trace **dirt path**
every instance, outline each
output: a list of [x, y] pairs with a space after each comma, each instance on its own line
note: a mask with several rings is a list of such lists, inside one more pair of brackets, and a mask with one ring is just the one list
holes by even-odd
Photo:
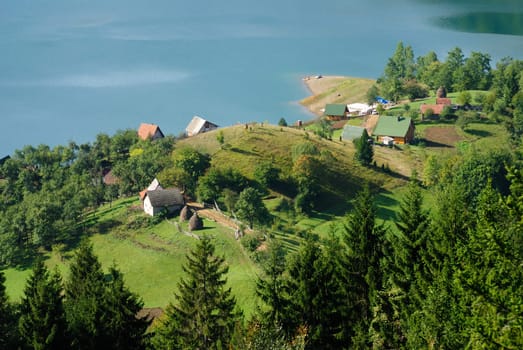
[[[223, 226], [228, 227], [235, 231], [239, 228], [238, 224], [232, 219], [228, 217], [214, 209], [205, 208], [199, 203], [191, 202], [186, 204], [197, 211], [198, 215], [218, 223]], [[251, 231], [247, 228], [245, 233], [249, 233]]]

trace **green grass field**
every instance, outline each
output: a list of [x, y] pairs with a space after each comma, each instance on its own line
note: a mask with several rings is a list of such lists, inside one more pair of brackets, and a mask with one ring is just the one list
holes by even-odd
[[[129, 205], [137, 205], [137, 200], [124, 199], [114, 203], [110, 208], [108, 204], [89, 216], [90, 221], [96, 219], [96, 227], [103, 227], [110, 222], [112, 227], [105, 233], [94, 233], [90, 237], [95, 253], [106, 271], [114, 264], [124, 274], [124, 278], [129, 288], [142, 297], [146, 307], [164, 307], [170, 302], [175, 302], [174, 295], [179, 281], [184, 275], [182, 268], [187, 253], [197, 245], [197, 240], [178, 232], [174, 225], [167, 221], [137, 229], [127, 228], [127, 223], [140, 216], [149, 221], [143, 212], [129, 211]], [[229, 269], [227, 280], [240, 306], [248, 316], [255, 310], [255, 282], [261, 272], [258, 266], [254, 264], [240, 242], [236, 241], [232, 231], [208, 220], [204, 220], [204, 229], [197, 233], [210, 236], [216, 248], [216, 254], [224, 256]], [[18, 300], [22, 296], [25, 282], [30, 273], [30, 269], [11, 269], [5, 270], [8, 294], [12, 300]], [[46, 254], [48, 267], [58, 270], [65, 279], [68, 274], [68, 263], [74, 254], [72, 250], [55, 250]]]

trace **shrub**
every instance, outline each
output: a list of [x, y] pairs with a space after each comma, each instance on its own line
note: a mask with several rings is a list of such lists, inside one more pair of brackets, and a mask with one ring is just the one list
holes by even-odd
[[241, 238], [241, 243], [248, 251], [253, 252], [261, 245], [261, 241], [258, 235], [250, 234], [246, 235]]

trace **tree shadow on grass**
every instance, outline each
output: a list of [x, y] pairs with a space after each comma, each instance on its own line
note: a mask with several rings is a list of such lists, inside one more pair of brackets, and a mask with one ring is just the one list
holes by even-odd
[[231, 147], [229, 150], [233, 152], [239, 153], [244, 155], [248, 155], [257, 156], [258, 154], [258, 153], [235, 147]]
[[378, 217], [383, 220], [388, 221], [392, 221], [396, 219], [396, 212], [390, 208], [398, 205], [399, 204], [396, 199], [389, 197], [393, 194], [389, 191], [383, 191], [378, 194], [375, 198], [375, 203], [377, 210]]
[[453, 146], [446, 144], [430, 140], [425, 139], [423, 141], [426, 147], [439, 148], [453, 148]]
[[471, 129], [467, 129], [466, 132], [466, 133], [479, 137], [488, 137], [493, 135], [491, 132], [484, 130]]

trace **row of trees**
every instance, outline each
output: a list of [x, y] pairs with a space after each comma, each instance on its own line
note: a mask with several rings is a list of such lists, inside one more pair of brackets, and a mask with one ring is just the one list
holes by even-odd
[[0, 271], [0, 349], [99, 349], [103, 348], [120, 349], [144, 349], [149, 340], [146, 331], [150, 323], [145, 317], [136, 316], [143, 306], [142, 300], [125, 286], [122, 275], [116, 267], [110, 267], [108, 274], [104, 274], [101, 266], [88, 241], [83, 240], [70, 265], [70, 276], [64, 283], [58, 271], [49, 271], [42, 260], [38, 260], [33, 267], [32, 275], [28, 278], [21, 301], [17, 306], [9, 303], [6, 296], [4, 283], [5, 279]]
[[[81, 233], [83, 227], [78, 224], [83, 213], [89, 208], [94, 208], [119, 196], [137, 193], [145, 187], [170, 161], [169, 155], [173, 149], [174, 141], [171, 137], [152, 142], [139, 140], [135, 130], [118, 131], [113, 137], [100, 133], [94, 143], [78, 145], [72, 142], [66, 146], [58, 146], [54, 148], [44, 145], [36, 147], [28, 146], [16, 151], [0, 168], [0, 247], [0, 265], [14, 263], [16, 259], [33, 250], [34, 246], [42, 246], [48, 249], [54, 244]], [[109, 185], [103, 182], [103, 176], [111, 169], [118, 179], [118, 183]]]
[[387, 98], [395, 101], [405, 95], [412, 99], [427, 96], [429, 90], [435, 91], [441, 85], [449, 91], [478, 90], [486, 90], [490, 89], [498, 73], [492, 70], [490, 55], [473, 51], [468, 58], [458, 46], [450, 51], [445, 61], [440, 61], [436, 53], [432, 51], [423, 56], [415, 57], [412, 47], [399, 42], [393, 55], [389, 59], [385, 67], [383, 75], [379, 80], [380, 86], [380, 93]]
[[[406, 97], [412, 100], [418, 98], [427, 97], [430, 91], [434, 91], [440, 87], [444, 87], [448, 92], [465, 92], [471, 90], [480, 90], [484, 92], [476, 94], [477, 98], [474, 102], [482, 107], [483, 112], [496, 122], [502, 122], [510, 133], [514, 142], [520, 144], [523, 133], [523, 61], [507, 57], [495, 63], [495, 67], [491, 66], [491, 58], [489, 54], [473, 52], [467, 57], [459, 47], [450, 50], [445, 61], [439, 59], [436, 53], [432, 51], [423, 56], [415, 57], [412, 47], [399, 42], [394, 53], [389, 59], [382, 75], [378, 80], [378, 84], [370, 88], [367, 95], [370, 104], [375, 101], [376, 96], [381, 95], [394, 101]], [[464, 98], [463, 103], [471, 103], [470, 94], [468, 99]]]
[[257, 286], [260, 308], [251, 320], [245, 322], [226, 282], [227, 267], [222, 257], [216, 255], [211, 241], [205, 236], [189, 255], [184, 266], [185, 276], [159, 325], [146, 334], [147, 321], [134, 317], [142, 305], [141, 300], [124, 286], [121, 274], [113, 267], [104, 275], [90, 245], [83, 241], [73, 260], [69, 280], [63, 285], [57, 272], [50, 273], [41, 262], [37, 263], [28, 281], [20, 307], [15, 308], [6, 301], [4, 284], [0, 282], [0, 325], [3, 345], [43, 349], [63, 348], [94, 349], [112, 344], [111, 348], [126, 349], [151, 347], [161, 349], [217, 349], [230, 347], [250, 349], [435, 348], [521, 348], [523, 344], [523, 318], [521, 314], [523, 287], [523, 241], [521, 237], [523, 175], [515, 168], [509, 168], [510, 190], [505, 196], [488, 185], [474, 197], [475, 201], [469, 202], [455, 181], [441, 183], [436, 195], [438, 203], [430, 213], [424, 209], [422, 192], [416, 181], [411, 182], [400, 205], [394, 229], [379, 223], [372, 193], [367, 186], [353, 200], [353, 209], [345, 218], [343, 228], [325, 241], [309, 236], [296, 253], [288, 256], [276, 242], [272, 242]]

